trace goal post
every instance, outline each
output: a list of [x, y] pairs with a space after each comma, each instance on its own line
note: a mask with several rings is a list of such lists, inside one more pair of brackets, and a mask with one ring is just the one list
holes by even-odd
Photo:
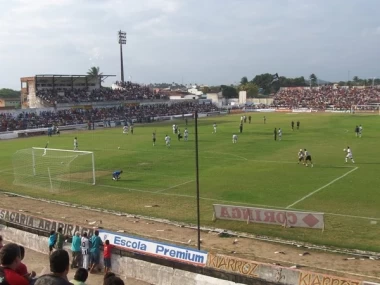
[[14, 184], [45, 189], [49, 189], [49, 191], [56, 192], [70, 190], [83, 184], [95, 185], [96, 181], [95, 162], [94, 153], [89, 151], [79, 151], [59, 149], [32, 147], [33, 148], [19, 150], [14, 154], [12, 159], [14, 174]]
[[374, 104], [358, 105], [352, 105], [351, 108], [351, 114], [367, 114], [380, 115], [380, 103], [372, 103]]

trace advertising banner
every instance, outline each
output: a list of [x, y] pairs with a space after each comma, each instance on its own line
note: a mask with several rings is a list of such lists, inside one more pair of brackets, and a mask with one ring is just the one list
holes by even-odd
[[104, 241], [109, 240], [110, 244], [127, 251], [137, 252], [138, 253], [168, 259], [175, 261], [204, 267], [206, 265], [208, 253], [204, 251], [200, 251], [193, 249], [145, 239], [137, 237], [103, 230], [99, 230], [99, 234], [100, 238]]
[[293, 211], [287, 210], [281, 210], [261, 208], [237, 206], [214, 204], [214, 218], [217, 219], [228, 220], [245, 221], [248, 223], [259, 223], [279, 225], [290, 227], [298, 227], [318, 229], [324, 229], [324, 214], [322, 213]]

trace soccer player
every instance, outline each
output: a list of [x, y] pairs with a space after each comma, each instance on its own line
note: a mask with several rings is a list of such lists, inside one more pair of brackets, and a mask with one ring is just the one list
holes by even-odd
[[43, 156], [45, 156], [46, 155], [49, 142], [50, 141], [48, 141], [45, 146]]
[[217, 126], [215, 122], [214, 121], [213, 128], [213, 133], [216, 133], [217, 131]]
[[355, 161], [354, 161], [352, 152], [349, 146], [348, 145], [347, 149], [344, 149], [344, 150], [347, 154], [345, 158], [345, 162], [347, 163], [349, 158], [350, 160], [351, 158], [352, 163], [355, 163]]
[[172, 127], [173, 131], [173, 134], [177, 133], [176, 132], [176, 125], [174, 123]]
[[132, 124], [130, 127], [130, 131], [133, 136], [134, 130], [134, 128]]
[[232, 139], [233, 144], [236, 144], [237, 142], [238, 136], [235, 134], [233, 134]]
[[251, 124], [251, 116], [250, 114], [248, 118], [249, 124]]
[[188, 141], [188, 132], [187, 128], [185, 128], [184, 133], [184, 140], [187, 141]]
[[299, 130], [300, 125], [300, 121], [297, 121], [296, 126], [297, 126], [297, 130]]
[[89, 256], [90, 252], [89, 251], [90, 247], [89, 240], [87, 234], [87, 232], [84, 232], [82, 237], [81, 240], [81, 247], [83, 262], [82, 267], [87, 270], [91, 269], [89, 267]]
[[291, 127], [294, 132], [294, 121], [291, 122]]
[[58, 125], [56, 128], [56, 133], [59, 137], [60, 135], [60, 131]]
[[266, 116], [263, 117], [264, 124], [266, 124]]
[[282, 139], [282, 132], [281, 128], [278, 129], [278, 133], [279, 141], [283, 140]]
[[124, 172], [121, 170], [117, 170], [113, 172], [112, 176], [112, 180], [116, 180], [116, 181], [120, 179], [120, 175]]
[[239, 128], [239, 132], [242, 133], [243, 131], [243, 124], [241, 121]]
[[310, 162], [312, 168], [313, 166], [311, 155], [305, 148], [304, 150], [305, 162], [305, 166], [308, 167], [308, 162]]
[[177, 135], [178, 141], [180, 141], [182, 137], [181, 133], [178, 129], [178, 134]]
[[152, 136], [153, 146], [155, 146], [156, 140], [156, 133], [154, 132], [153, 131]]
[[359, 138], [363, 137], [362, 136], [362, 131], [363, 129], [361, 125], [359, 125]]
[[356, 124], [355, 131], [355, 136], [358, 137], [359, 135], [359, 128]]
[[74, 139], [74, 151], [77, 150], [78, 150], [78, 141], [76, 136]]
[[277, 130], [275, 127], [274, 132], [274, 139], [276, 142], [277, 138]]
[[305, 159], [304, 154], [304, 153], [302, 149], [300, 149], [298, 153], [298, 165], [301, 161], [304, 165], [305, 164], [304, 157]]
[[126, 124], [123, 128], [123, 134], [128, 134], [128, 127]]
[[167, 147], [170, 148], [170, 145], [171, 139], [167, 134], [165, 137], [165, 142]]

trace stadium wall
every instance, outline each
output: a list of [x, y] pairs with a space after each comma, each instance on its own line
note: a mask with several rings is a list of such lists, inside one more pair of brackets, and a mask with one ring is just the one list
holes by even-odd
[[[153, 284], [194, 284], [211, 285], [218, 284], [222, 285], [245, 284], [265, 285], [272, 284], [295, 285], [313, 285], [317, 284], [332, 285], [336, 284], [355, 285], [363, 285], [378, 284], [347, 278], [334, 276], [268, 264], [210, 252], [200, 251], [193, 249], [132, 236], [100, 229], [100, 235], [104, 241], [105, 237], [117, 247], [113, 250], [112, 261], [112, 267], [114, 272], [120, 275], [137, 279]], [[0, 209], [0, 233], [5, 240], [17, 243], [36, 251], [48, 254], [48, 232], [62, 226], [64, 235], [72, 236], [76, 231], [93, 233], [94, 229], [86, 226], [59, 221], [51, 220], [23, 213], [5, 209]], [[185, 251], [195, 253], [203, 258], [190, 262], [182, 255], [178, 256], [176, 252]], [[158, 247], [164, 247], [169, 250], [157, 253]], [[66, 242], [65, 249], [70, 251], [70, 244]], [[144, 242], [148, 246], [144, 249], [142, 245]], [[117, 240], [121, 242], [115, 244]], [[124, 240], [123, 244], [120, 239]]]

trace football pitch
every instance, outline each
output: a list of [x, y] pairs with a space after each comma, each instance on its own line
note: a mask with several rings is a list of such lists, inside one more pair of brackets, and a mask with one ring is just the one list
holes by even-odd
[[[326, 245], [376, 251], [380, 251], [380, 215], [379, 208], [380, 162], [378, 148], [380, 140], [379, 124], [380, 116], [373, 115], [329, 114], [325, 113], [307, 114], [252, 113], [252, 122], [244, 124], [243, 133], [239, 134], [240, 114], [199, 119], [199, 164], [201, 207], [201, 225]], [[183, 120], [134, 126], [134, 134], [122, 134], [122, 128], [99, 128], [94, 131], [74, 131], [62, 132], [61, 136], [45, 137], [34, 137], [0, 142], [0, 189], [30, 196], [57, 200], [190, 223], [196, 223], [196, 202], [194, 120], [188, 121], [189, 141], [178, 141], [172, 130], [172, 123], [178, 124], [182, 132], [186, 126]], [[69, 189], [53, 193], [44, 189], [14, 185], [12, 157], [17, 150], [35, 147], [44, 147], [49, 139], [49, 148], [60, 149], [72, 149], [74, 136], [78, 136], [79, 150], [95, 152], [96, 186], [72, 181]], [[325, 230], [286, 228], [276, 226], [220, 220], [212, 222], [212, 204], [223, 204], [312, 211], [325, 213]], [[300, 148], [306, 148], [311, 154], [314, 164], [313, 168], [297, 164], [297, 154]], [[351, 147], [356, 163], [346, 162], [343, 148]], [[283, 130], [282, 141], [274, 141], [273, 132], [275, 127]], [[363, 138], [355, 138], [354, 127], [360, 123], [363, 127]], [[120, 181], [112, 181], [113, 170], [123, 170]], [[167, 133], [171, 138], [171, 148], [166, 148], [164, 138]], [[291, 130], [291, 120], [300, 122], [300, 129]], [[155, 130], [157, 134], [156, 146], [152, 146], [152, 134]], [[238, 144], [232, 144], [232, 133], [238, 134]], [[214, 121], [217, 125], [217, 134], [212, 133]], [[267, 119], [266, 124], [262, 123], [264, 114]]]

